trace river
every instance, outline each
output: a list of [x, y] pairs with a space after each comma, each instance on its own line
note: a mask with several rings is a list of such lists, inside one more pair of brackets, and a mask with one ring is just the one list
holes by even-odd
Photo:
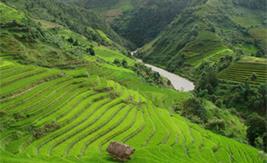
[[[186, 92], [194, 90], [195, 86], [193, 82], [189, 81], [189, 80], [178, 75], [167, 71], [161, 68], [148, 64], [144, 63], [147, 67], [151, 68], [153, 71], [157, 72], [162, 76], [168, 79], [176, 90], [180, 91], [184, 91]], [[130, 53], [134, 56], [134, 54], [138, 51], [133, 51], [135, 52]], [[143, 61], [138, 59], [138, 61], [142, 62]]]

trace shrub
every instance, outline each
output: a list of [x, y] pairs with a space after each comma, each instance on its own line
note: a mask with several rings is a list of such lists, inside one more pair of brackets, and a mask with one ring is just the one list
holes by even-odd
[[250, 78], [251, 80], [252, 81], [258, 80], [257, 79], [257, 74], [255, 73], [253, 73]]
[[113, 63], [118, 66], [121, 66], [121, 64], [120, 60], [116, 58], [117, 59], [114, 59]]
[[93, 48], [94, 47], [91, 47], [87, 49], [87, 53], [92, 56], [95, 56], [95, 52]]
[[225, 128], [225, 122], [224, 120], [215, 118], [215, 119], [210, 120], [206, 125], [207, 128], [211, 130], [219, 133], [223, 132], [223, 131]]
[[248, 141], [251, 145], [256, 146], [256, 139], [258, 139], [258, 137], [263, 137], [266, 131], [266, 120], [262, 117], [257, 114], [258, 113], [253, 113], [248, 117], [247, 124], [248, 126], [247, 131], [247, 135]]
[[216, 145], [212, 147], [212, 151], [215, 153], [220, 149], [220, 145]]
[[38, 139], [47, 134], [50, 132], [52, 132], [60, 128], [59, 124], [58, 124], [54, 122], [53, 122], [49, 124], [45, 124], [43, 127], [39, 128], [33, 130], [33, 137], [37, 139]]
[[267, 151], [267, 130], [263, 135], [263, 149], [266, 153]]
[[207, 116], [206, 109], [204, 108], [201, 100], [194, 97], [193, 97], [184, 102], [183, 106], [181, 111], [182, 115], [188, 118], [193, 121], [198, 122], [200, 119], [200, 122], [206, 122], [207, 120]]
[[78, 46], [79, 44], [79, 43], [76, 39], [73, 44], [73, 46]]
[[117, 92], [113, 91], [110, 92], [110, 97], [111, 99], [115, 99], [121, 95]]
[[74, 39], [71, 37], [67, 39], [68, 42], [72, 44], [74, 43]]
[[88, 78], [89, 76], [88, 72], [85, 72], [81, 73], [77, 75], [74, 76], [74, 78]]
[[0, 110], [0, 117], [2, 117], [6, 115], [7, 114], [6, 111], [2, 110]]
[[128, 68], [128, 62], [124, 59], [123, 59], [121, 64], [124, 68]]

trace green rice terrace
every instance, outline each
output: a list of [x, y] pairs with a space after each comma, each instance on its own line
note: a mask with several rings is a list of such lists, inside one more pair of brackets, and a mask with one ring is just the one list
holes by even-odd
[[267, 60], [265, 59], [261, 59], [254, 57], [243, 57], [242, 59], [237, 62], [232, 64], [232, 65], [220, 73], [219, 76], [221, 79], [238, 83], [248, 81], [254, 84], [266, 83], [265, 82], [267, 81]]
[[[137, 149], [136, 153], [130, 162], [217, 162], [222, 159], [225, 162], [261, 162], [261, 158], [258, 151], [253, 148], [203, 129], [197, 125], [191, 123], [183, 117], [176, 115], [171, 115], [167, 110], [157, 107], [148, 99], [137, 92], [127, 88], [111, 80], [105, 80], [97, 76], [81, 77], [75, 75], [79, 73], [79, 70], [74, 70], [62, 71], [55, 69], [48, 69], [32, 66], [27, 66], [18, 64], [2, 59], [0, 69], [2, 78], [1, 83], [1, 162], [41, 162], [50, 161], [55, 162], [59, 161], [68, 162], [92, 161], [93, 162], [110, 162], [109, 158], [105, 151], [109, 142], [114, 140], [128, 144]], [[161, 151], [161, 155], [156, 154]]]
[[[196, 96], [194, 92], [184, 92], [174, 90], [169, 81], [146, 67], [133, 57], [128, 55], [126, 48], [113, 41], [112, 37], [100, 29], [93, 27], [87, 27], [90, 36], [86, 37], [66, 27], [64, 23], [54, 22], [31, 16], [23, 10], [17, 9], [5, 4], [8, 1], [0, 1], [0, 8], [1, 19], [0, 26], [0, 156], [1, 163], [94, 163], [118, 162], [108, 154], [107, 149], [111, 142], [125, 143], [136, 150], [127, 162], [132, 163], [263, 163], [266, 159], [265, 153], [247, 143], [246, 138], [246, 131], [247, 127], [239, 117], [227, 110], [222, 110], [209, 100], [203, 100], [209, 119], [217, 117], [226, 120], [224, 131], [228, 134], [217, 133], [207, 129], [205, 125], [195, 123], [183, 116], [177, 111], [184, 107], [185, 102]], [[241, 82], [256, 72], [256, 79], [252, 82], [256, 84], [266, 81], [266, 60], [254, 58], [242, 58], [219, 74], [220, 79]], [[228, 49], [224, 49], [207, 55], [206, 60], [218, 60], [217, 55], [233, 52]], [[196, 66], [201, 63], [196, 59], [191, 62]]]

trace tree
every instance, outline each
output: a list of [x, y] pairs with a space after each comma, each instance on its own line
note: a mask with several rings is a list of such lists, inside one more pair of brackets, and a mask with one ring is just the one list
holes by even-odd
[[67, 39], [68, 42], [72, 44], [74, 43], [74, 39], [71, 37]]
[[252, 74], [250, 79], [253, 81], [257, 80], [257, 75], [258, 74], [254, 73]]
[[185, 102], [184, 103], [182, 109], [182, 110], [181, 114], [188, 118], [192, 120], [192, 121], [199, 122], [200, 119], [200, 123], [203, 122], [207, 122], [207, 116], [206, 109], [204, 108], [201, 100], [197, 98], [194, 97], [189, 99]]
[[73, 46], [78, 46], [79, 44], [79, 43], [76, 39], [73, 44]]
[[263, 149], [266, 153], [267, 151], [267, 130], [263, 135]]
[[218, 133], [222, 133], [223, 131], [224, 129], [225, 131], [225, 121], [222, 119], [214, 118], [210, 120], [206, 125], [207, 128]]
[[120, 60], [116, 58], [117, 59], [114, 59], [113, 63], [118, 66], [121, 66], [121, 64]]
[[212, 94], [213, 93], [215, 88], [218, 84], [218, 81], [215, 71], [211, 70], [208, 70], [203, 72], [197, 84], [197, 89], [198, 91], [203, 90], [207, 90], [209, 94]]
[[172, 59], [169, 63], [167, 67], [167, 70], [171, 72], [175, 72], [176, 70], [184, 65], [185, 61], [185, 55], [183, 54], [177, 56], [175, 56], [174, 59]]
[[261, 84], [258, 90], [258, 92], [260, 96], [261, 101], [261, 105], [263, 112], [267, 113], [266, 112], [267, 108], [267, 84]]
[[95, 56], [95, 52], [93, 48], [94, 47], [91, 47], [87, 49], [87, 53], [91, 55], [91, 56]]
[[266, 122], [264, 118], [260, 116], [256, 113], [252, 113], [248, 118], [247, 123], [248, 126], [247, 131], [247, 138], [250, 145], [255, 146], [256, 144], [256, 139], [259, 137], [263, 137], [264, 134], [266, 130]]
[[121, 64], [124, 68], [128, 68], [128, 62], [124, 59], [123, 59]]

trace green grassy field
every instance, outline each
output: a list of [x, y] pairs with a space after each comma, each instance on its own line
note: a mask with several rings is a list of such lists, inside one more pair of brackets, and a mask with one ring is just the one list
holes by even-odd
[[[229, 67], [223, 71], [219, 74], [219, 78], [224, 80], [236, 82], [243, 82], [248, 81], [254, 84], [266, 83], [267, 79], [267, 60], [254, 57], [243, 57], [241, 60], [235, 63], [234, 63]], [[251, 80], [251, 76], [254, 74], [256, 75], [256, 79], [255, 80]]]

